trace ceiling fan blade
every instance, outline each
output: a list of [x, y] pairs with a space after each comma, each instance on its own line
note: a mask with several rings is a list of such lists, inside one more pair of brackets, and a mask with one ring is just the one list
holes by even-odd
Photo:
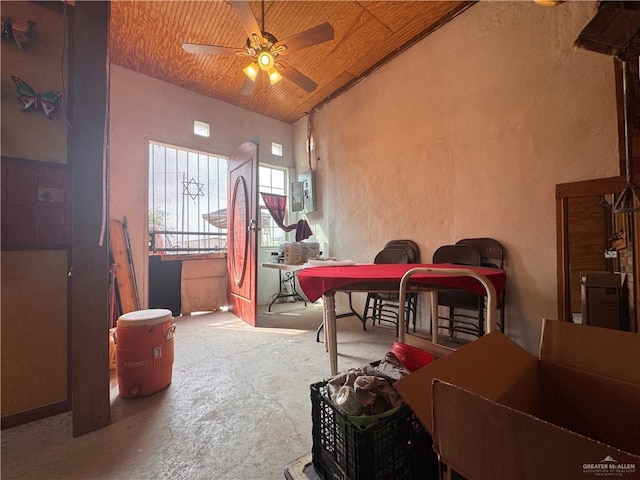
[[255, 18], [247, 0], [241, 0], [237, 1], [230, 1], [230, 4], [235, 11], [246, 32], [249, 39], [253, 40], [253, 35], [257, 35], [260, 43], [264, 42], [261, 30]]
[[286, 50], [280, 53], [284, 55], [288, 53], [331, 40], [334, 38], [334, 32], [333, 27], [328, 23], [326, 22], [277, 42], [274, 46], [276, 48], [282, 45], [286, 46]]
[[317, 84], [312, 80], [308, 77], [287, 63], [283, 61], [279, 61], [275, 64], [278, 70], [282, 75], [290, 80], [306, 91], [311, 92], [317, 88]]
[[245, 96], [249, 96], [252, 95], [256, 85], [256, 81], [253, 81], [247, 77], [246, 76], [243, 84], [240, 90], [240, 94]]
[[243, 54], [247, 53], [237, 48], [220, 46], [200, 44], [183, 43], [182, 47], [186, 52], [200, 54], [215, 54], [224, 55]]

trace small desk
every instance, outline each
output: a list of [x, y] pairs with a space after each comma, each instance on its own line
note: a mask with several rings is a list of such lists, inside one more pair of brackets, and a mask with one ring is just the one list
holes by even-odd
[[[309, 300], [314, 301], [322, 296], [324, 301], [323, 320], [326, 329], [327, 347], [329, 353], [331, 374], [337, 374], [337, 343], [335, 301], [335, 291], [353, 292], [400, 293], [400, 304], [403, 304], [408, 289], [412, 292], [434, 292], [451, 289], [464, 289], [480, 295], [486, 295], [488, 300], [487, 305], [486, 332], [492, 332], [497, 326], [497, 298], [503, 291], [506, 281], [506, 275], [503, 270], [480, 267], [464, 267], [448, 264], [370, 264], [361, 265], [306, 268], [297, 274], [299, 285]], [[399, 309], [399, 330], [400, 342], [404, 337], [404, 309]], [[433, 312], [431, 322], [435, 322]], [[438, 343], [435, 336], [434, 343]]]
[[[302, 265], [293, 265], [281, 263], [267, 262], [263, 262], [260, 266], [267, 268], [277, 269], [279, 277], [279, 290], [273, 297], [268, 307], [268, 311], [271, 312], [271, 307], [278, 299], [285, 298], [292, 298], [303, 301], [307, 305], [306, 300], [297, 291], [295, 281], [295, 273], [304, 268]], [[284, 288], [285, 282], [290, 282], [292, 287], [290, 294]], [[285, 274], [285, 279], [282, 278], [283, 271]]]

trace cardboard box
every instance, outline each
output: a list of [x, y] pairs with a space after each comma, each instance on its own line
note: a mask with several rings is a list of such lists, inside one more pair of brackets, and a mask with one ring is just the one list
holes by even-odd
[[583, 324], [629, 331], [629, 304], [626, 280], [626, 274], [622, 273], [598, 272], [581, 272], [581, 297], [582, 319]]
[[284, 264], [299, 265], [306, 263], [310, 259], [314, 259], [320, 255], [319, 243], [311, 242], [296, 242], [294, 243], [286, 243], [284, 246]]
[[606, 475], [627, 479], [640, 479], [640, 335], [603, 328], [544, 320], [539, 357], [533, 356], [500, 332], [493, 332], [426, 366], [396, 383], [396, 387], [434, 438], [434, 448], [443, 462], [468, 479], [507, 480], [558, 480], [593, 478]]

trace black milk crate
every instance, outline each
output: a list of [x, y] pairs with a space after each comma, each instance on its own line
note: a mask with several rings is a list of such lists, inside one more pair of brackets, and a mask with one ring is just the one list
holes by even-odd
[[362, 426], [354, 423], [332, 403], [327, 392], [327, 381], [311, 384], [312, 418], [312, 457], [314, 470], [325, 480], [396, 480], [439, 479], [438, 459], [432, 448], [432, 438], [406, 404], [401, 406], [397, 412], [378, 419], [373, 423]]

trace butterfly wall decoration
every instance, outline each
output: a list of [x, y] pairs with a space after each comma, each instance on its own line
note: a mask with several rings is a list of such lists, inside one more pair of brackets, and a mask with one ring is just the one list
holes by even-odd
[[24, 49], [24, 47], [30, 40], [33, 33], [33, 28], [36, 24], [36, 22], [29, 20], [17, 20], [13, 21], [5, 17], [1, 17], [2, 28], [1, 35], [3, 39], [14, 41], [20, 49]]
[[47, 118], [51, 118], [51, 116], [57, 109], [58, 100], [62, 97], [62, 93], [58, 91], [50, 91], [45, 93], [39, 94], [29, 85], [23, 80], [15, 76], [11, 77], [16, 84], [19, 95], [18, 99], [23, 103], [22, 111], [26, 111], [33, 108], [35, 110], [41, 110]]

